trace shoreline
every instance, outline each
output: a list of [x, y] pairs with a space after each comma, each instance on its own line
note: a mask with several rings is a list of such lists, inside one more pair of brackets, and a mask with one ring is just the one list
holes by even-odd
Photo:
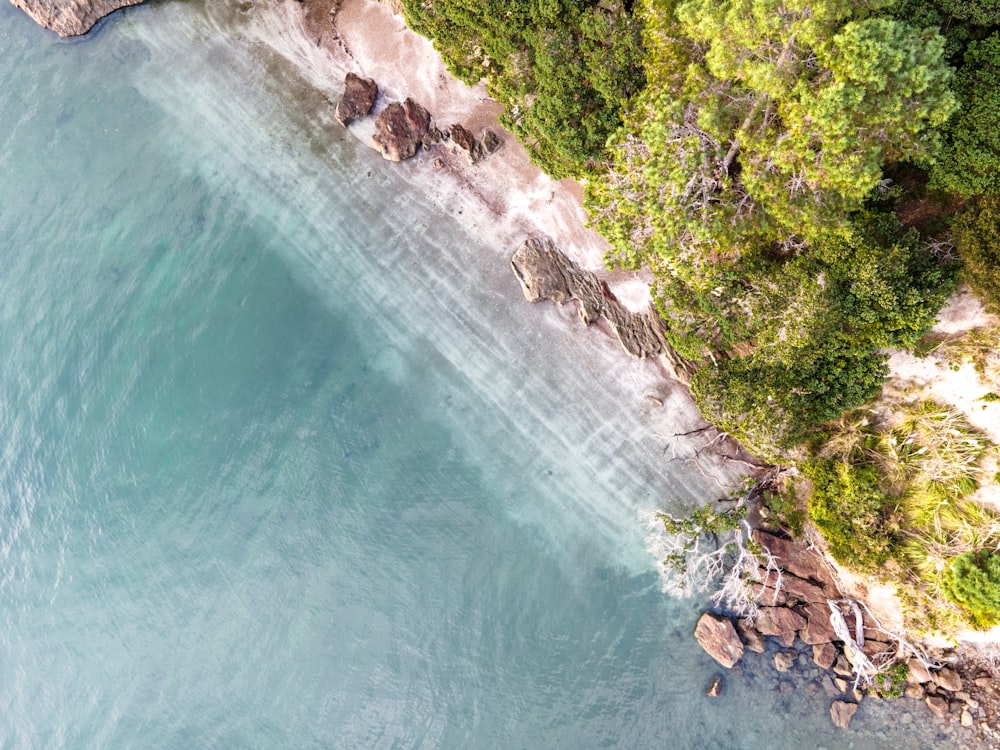
[[[570, 180], [554, 181], [532, 165], [523, 148], [498, 125], [499, 105], [487, 95], [483, 86], [468, 88], [446, 73], [430, 42], [410, 31], [385, 3], [374, 0], [322, 0], [303, 4], [292, 0], [276, 0], [271, 4], [288, 24], [285, 34], [302, 32], [303, 41], [314, 40], [317, 48], [332, 56], [341, 67], [375, 79], [382, 90], [377, 106], [381, 108], [389, 100], [411, 96], [429, 110], [443, 128], [457, 121], [477, 132], [487, 126], [505, 133], [503, 148], [480, 165], [470, 166], [444, 149], [430, 153], [422, 152], [404, 170], [417, 189], [434, 176], [432, 161], [437, 157], [444, 162], [443, 174], [465, 195], [471, 197], [502, 222], [507, 235], [553, 237], [570, 258], [606, 281], [626, 307], [639, 312], [648, 305], [648, 278], [639, 273], [605, 271], [602, 260], [606, 243], [594, 232], [586, 228], [579, 183]], [[725, 481], [745, 470], [735, 471], [731, 462], [720, 460], [710, 470]], [[322, 82], [313, 84], [326, 93], [343, 81], [326, 79], [320, 69], [312, 69]], [[347, 131], [364, 142], [369, 134], [370, 122], [353, 125]], [[972, 664], [980, 654], [974, 645], [962, 642], [962, 659]], [[701, 418], [685, 388], [684, 400], [694, 411], [693, 421]], [[665, 377], [669, 377], [658, 358], [649, 362]], [[326, 35], [324, 20], [331, 21], [337, 14]], [[399, 53], [387, 57], [386, 49]], [[576, 332], [571, 324], [567, 333]]]

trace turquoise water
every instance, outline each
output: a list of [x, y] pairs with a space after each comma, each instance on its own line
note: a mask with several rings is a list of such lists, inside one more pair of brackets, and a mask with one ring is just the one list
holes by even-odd
[[702, 601], [675, 601], [662, 595], [639, 517], [651, 508], [689, 506], [721, 492], [688, 462], [667, 460], [694, 447], [669, 442], [674, 417], [641, 397], [659, 382], [597, 332], [573, 332], [572, 312], [525, 305], [507, 267], [511, 240], [447, 191], [414, 191], [413, 168], [389, 166], [331, 122], [329, 108], [271, 48], [243, 32], [246, 18], [217, 4], [159, 3], [115, 15], [84, 40], [58, 41], [8, 4], [0, 4], [0, 604], [0, 742], [4, 748], [657, 748], [947, 747], [919, 712], [865, 703], [848, 733], [830, 728], [826, 701], [748, 657], [715, 702], [702, 695], [716, 669], [690, 637]]

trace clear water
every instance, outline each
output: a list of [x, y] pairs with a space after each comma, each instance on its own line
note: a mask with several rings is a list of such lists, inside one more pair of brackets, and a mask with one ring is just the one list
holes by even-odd
[[775, 674], [751, 656], [714, 702], [702, 695], [716, 668], [695, 646], [690, 632], [704, 601], [672, 601], [661, 594], [639, 516], [654, 506], [690, 506], [720, 491], [688, 463], [671, 461], [672, 415], [641, 397], [657, 381], [599, 333], [572, 333], [571, 312], [524, 304], [507, 266], [512, 240], [448, 191], [414, 190], [412, 168], [388, 165], [333, 124], [323, 96], [246, 27], [246, 17], [219, 4], [160, 2], [115, 15], [84, 40], [60, 41], [6, 3], [0, 4], [0, 653], [0, 745], [5, 748], [753, 748], [948, 746], [921, 718], [866, 702], [847, 733], [830, 728], [826, 700]]

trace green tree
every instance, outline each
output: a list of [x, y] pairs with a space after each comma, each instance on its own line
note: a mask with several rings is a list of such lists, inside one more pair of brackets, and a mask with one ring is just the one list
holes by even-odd
[[964, 63], [957, 74], [956, 87], [962, 106], [948, 129], [946, 143], [932, 172], [932, 185], [953, 192], [968, 195], [987, 193], [1000, 193], [1000, 34], [994, 33], [985, 40], [970, 43], [964, 57]]
[[807, 3], [776, 0], [687, 0], [674, 6], [669, 0], [646, 0], [647, 37], [687, 39], [688, 47], [679, 54], [677, 46], [648, 42], [647, 87], [626, 130], [614, 140], [615, 163], [609, 177], [592, 183], [587, 197], [597, 226], [617, 246], [614, 258], [628, 265], [649, 264], [674, 276], [699, 275], [702, 265], [775, 244], [791, 250], [838, 225], [879, 183], [886, 160], [930, 161], [938, 145], [937, 130], [958, 106], [949, 86], [952, 73], [943, 60], [943, 40], [935, 31], [920, 31], [891, 18], [868, 17], [872, 8], [834, 0]]
[[975, 294], [989, 311], [1000, 314], [1000, 196], [989, 196], [981, 199], [956, 218], [952, 228], [954, 242], [963, 264], [963, 278]]

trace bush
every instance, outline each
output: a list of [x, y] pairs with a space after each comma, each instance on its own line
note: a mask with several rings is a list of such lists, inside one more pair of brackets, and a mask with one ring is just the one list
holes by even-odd
[[877, 571], [895, 556], [899, 543], [893, 517], [895, 499], [885, 494], [879, 486], [879, 474], [877, 466], [819, 459], [803, 465], [803, 474], [813, 482], [814, 490], [808, 504], [809, 515], [828, 543], [830, 552], [839, 563], [857, 570], [872, 572]]
[[943, 579], [943, 590], [948, 599], [962, 607], [968, 611], [975, 626], [984, 629], [1000, 623], [1000, 555], [987, 550], [980, 550], [966, 553], [954, 558], [946, 570]]
[[973, 207], [956, 218], [953, 227], [953, 239], [963, 264], [963, 278], [973, 292], [990, 312], [1000, 313], [1000, 196], [984, 197]]

